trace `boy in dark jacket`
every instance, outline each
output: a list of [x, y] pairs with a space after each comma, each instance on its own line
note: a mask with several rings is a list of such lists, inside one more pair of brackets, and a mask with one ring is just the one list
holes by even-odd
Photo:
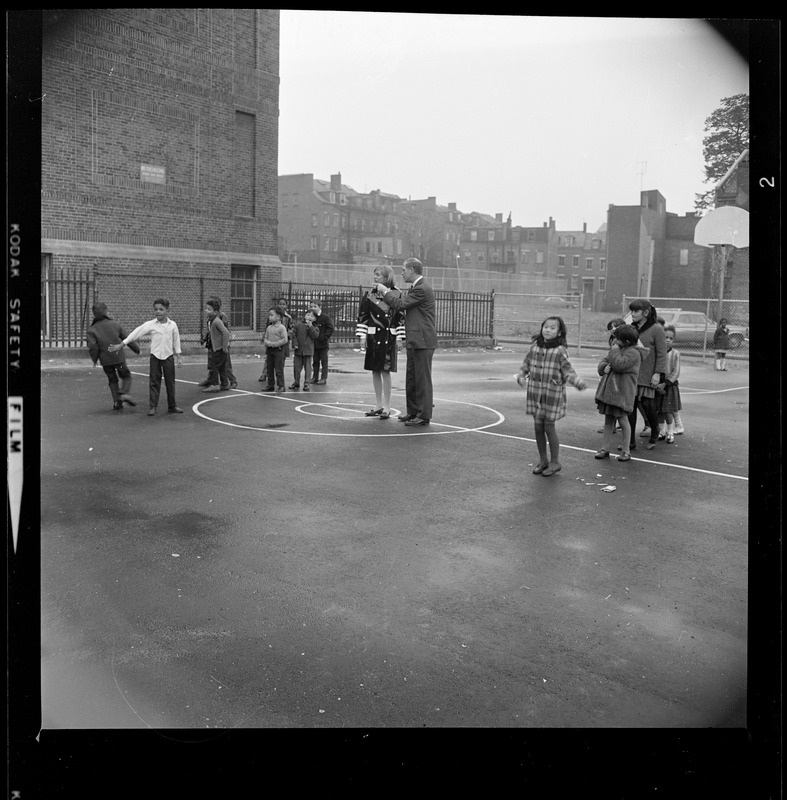
[[[131, 385], [131, 374], [126, 363], [123, 349], [113, 353], [108, 350], [109, 344], [119, 344], [126, 336], [122, 326], [108, 314], [107, 304], [98, 301], [93, 307], [94, 318], [87, 332], [89, 354], [95, 367], [99, 360], [107, 377], [113, 400], [114, 411], [122, 411], [124, 402], [134, 407], [136, 403], [130, 395]], [[137, 355], [140, 351], [139, 346], [135, 341], [128, 345]]]
[[311, 311], [307, 311], [302, 321], [296, 322], [293, 327], [292, 345], [294, 350], [293, 368], [294, 374], [294, 382], [288, 388], [292, 390], [299, 389], [300, 375], [303, 371], [304, 379], [303, 391], [310, 391], [309, 376], [311, 372], [314, 353], [314, 342], [319, 336], [319, 329], [314, 325], [315, 317]]
[[[315, 317], [315, 324], [319, 331], [319, 337], [315, 340], [314, 349], [312, 375], [311, 382], [322, 386], [327, 382], [330, 339], [334, 331], [334, 326], [331, 317], [324, 313], [319, 302], [315, 300], [309, 303], [309, 309]], [[320, 370], [323, 371], [320, 377]]]

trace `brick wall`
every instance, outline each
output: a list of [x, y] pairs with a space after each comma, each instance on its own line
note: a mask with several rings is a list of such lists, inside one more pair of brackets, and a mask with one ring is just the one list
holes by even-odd
[[[42, 233], [56, 265], [63, 250], [58, 243], [70, 242], [67, 259], [79, 260], [73, 242], [179, 249], [224, 253], [256, 254], [269, 270], [277, 261], [278, 50], [279, 18], [277, 9], [167, 9], [107, 9], [45, 11], [42, 69]], [[188, 271], [189, 264], [157, 255], [142, 259], [146, 271]], [[229, 273], [226, 262], [216, 268]]]

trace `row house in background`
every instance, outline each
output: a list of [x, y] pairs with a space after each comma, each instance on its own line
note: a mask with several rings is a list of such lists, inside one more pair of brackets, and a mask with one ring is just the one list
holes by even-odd
[[398, 196], [377, 190], [362, 194], [342, 183], [340, 172], [332, 175], [328, 181], [315, 178], [313, 174], [279, 175], [278, 201], [279, 209], [279, 243], [281, 259], [285, 262], [346, 264], [353, 263], [382, 263], [394, 259], [402, 259], [410, 255], [410, 233], [400, 209], [402, 201]]
[[281, 175], [278, 179], [278, 232], [280, 257], [283, 262], [334, 263], [343, 263], [348, 260], [350, 251], [349, 232], [349, 197], [355, 194], [354, 190], [341, 183], [341, 175], [332, 176], [330, 181], [317, 179], [310, 173]]
[[504, 222], [502, 213], [497, 213], [494, 217], [477, 212], [461, 215], [462, 226], [460, 266], [477, 269], [486, 269], [511, 275], [522, 275], [534, 278], [552, 279], [557, 276], [558, 258], [557, 237], [553, 218], [539, 227], [513, 226], [510, 214]]
[[425, 199], [402, 201], [401, 207], [405, 222], [406, 229], [409, 233], [411, 247], [408, 256], [413, 255], [429, 266], [450, 268], [461, 266], [460, 260], [461, 256], [462, 216], [456, 207], [456, 203], [450, 203], [446, 206], [438, 205], [435, 197], [431, 196]]
[[589, 233], [585, 222], [581, 231], [557, 231], [558, 256], [557, 279], [565, 281], [567, 294], [581, 295], [583, 307], [597, 310], [602, 307], [606, 290], [607, 262], [606, 239], [606, 226], [602, 225], [598, 231]]

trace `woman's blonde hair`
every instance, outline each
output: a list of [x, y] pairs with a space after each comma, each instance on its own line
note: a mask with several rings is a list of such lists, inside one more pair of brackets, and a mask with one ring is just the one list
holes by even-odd
[[395, 287], [395, 281], [394, 272], [391, 266], [387, 265], [379, 265], [381, 266], [376, 266], [374, 271], [379, 273], [382, 277], [381, 283], [392, 289]]

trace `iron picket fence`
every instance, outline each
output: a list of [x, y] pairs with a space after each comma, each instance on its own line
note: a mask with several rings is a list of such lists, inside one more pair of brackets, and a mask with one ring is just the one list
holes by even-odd
[[[205, 302], [212, 297], [221, 298], [223, 311], [229, 316], [234, 345], [259, 345], [268, 317], [268, 310], [283, 298], [293, 319], [302, 318], [312, 300], [319, 302], [324, 312], [333, 319], [335, 328], [332, 341], [345, 344], [354, 342], [359, 304], [369, 285], [336, 285], [266, 280], [233, 276], [204, 276], [154, 275], [139, 273], [60, 269], [55, 276], [42, 270], [42, 310], [41, 343], [44, 349], [86, 346], [86, 332], [92, 318], [92, 305], [99, 300], [107, 303], [110, 312], [128, 332], [152, 317], [152, 305], [157, 298], [169, 299], [172, 318], [177, 322], [183, 345], [199, 345], [206, 326]], [[438, 339], [455, 341], [492, 338], [494, 327], [494, 291], [487, 294], [451, 291], [435, 291]]]

